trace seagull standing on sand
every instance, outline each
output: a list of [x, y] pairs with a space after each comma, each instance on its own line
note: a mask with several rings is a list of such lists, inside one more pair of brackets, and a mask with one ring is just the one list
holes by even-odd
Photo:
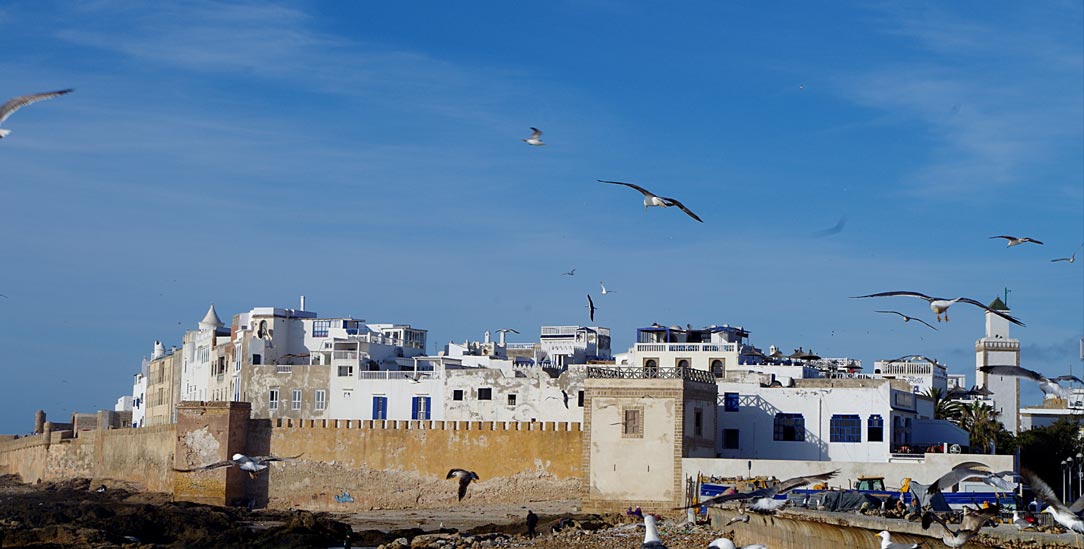
[[1070, 391], [1060, 385], [1058, 381], [1072, 381], [1083, 384], [1084, 382], [1079, 378], [1069, 375], [1065, 375], [1050, 379], [1037, 372], [1017, 366], [1001, 365], [982, 366], [980, 370], [988, 374], [997, 375], [1023, 377], [1029, 379], [1038, 383], [1041, 390], [1046, 396], [1052, 395], [1061, 399], [1066, 399], [1070, 396]]
[[[17, 110], [27, 105], [40, 101], [60, 96], [74, 91], [72, 88], [63, 90], [33, 94], [16, 97], [9, 100], [0, 107], [0, 125]], [[0, 139], [4, 138], [12, 132], [10, 130], [0, 129]]]
[[175, 472], [188, 473], [198, 471], [210, 470], [219, 468], [237, 466], [242, 470], [248, 472], [250, 477], [254, 479], [258, 477], [261, 472], [268, 469], [270, 462], [296, 460], [304, 454], [299, 454], [296, 456], [282, 458], [273, 456], [258, 456], [250, 457], [236, 452], [231, 459], [189, 469], [183, 469], [173, 468]]
[[524, 142], [530, 145], [535, 146], [542, 146], [546, 144], [541, 140], [541, 136], [543, 132], [537, 128], [531, 127], [532, 133], [530, 137], [522, 140]]
[[746, 493], [737, 493], [725, 494], [713, 497], [693, 505], [676, 508], [683, 509], [696, 506], [709, 505], [731, 501], [753, 500], [749, 508], [754, 511], [768, 513], [772, 513], [780, 509], [786, 504], [787, 500], [776, 500], [775, 496], [787, 493], [792, 490], [812, 483], [816, 481], [825, 481], [837, 475], [840, 470], [835, 470], [825, 473], [788, 479], [772, 487], [759, 489]]
[[1027, 469], [1021, 469], [1021, 475], [1039, 498], [1048, 505], [1042, 512], [1051, 514], [1057, 522], [1068, 530], [1079, 533], [1084, 533], [1084, 521], [1078, 515], [1084, 508], [1084, 496], [1079, 497], [1070, 507], [1064, 505], [1049, 486], [1036, 475]]
[[881, 549], [919, 549], [921, 545], [917, 544], [895, 543], [891, 541], [891, 534], [887, 531], [882, 531], [875, 535], [881, 537]]
[[934, 326], [922, 320], [915, 317], [911, 317], [897, 311], [891, 310], [877, 310], [876, 313], [894, 314], [898, 315], [903, 318], [904, 322], [906, 323], [912, 320], [919, 322], [929, 327], [934, 330], [938, 330]]
[[1007, 247], [1016, 246], [1025, 243], [1033, 243], [1039, 245], [1043, 245], [1043, 242], [1026, 237], [1018, 237], [1006, 235], [1002, 235], [998, 236], [993, 236], [988, 238], [993, 239], [1001, 238], [1008, 240]]
[[665, 545], [661, 542], [656, 525], [656, 517], [649, 513], [644, 515], [645, 533], [645, 537], [641, 549], [667, 549]]
[[594, 305], [591, 296], [587, 293], [587, 297], [588, 303], [587, 307], [589, 310], [589, 317], [592, 322], [594, 321], [594, 314], [597, 309]]
[[476, 473], [462, 469], [454, 468], [447, 473], [446, 479], [450, 479], [454, 477], [458, 478], [459, 482], [458, 493], [458, 499], [461, 501], [465, 495], [468, 487], [472, 480], [480, 480]]
[[928, 296], [917, 292], [905, 291], [892, 291], [859, 296], [854, 296], [851, 298], [864, 298], [881, 297], [904, 296], [920, 298], [929, 302], [930, 309], [937, 315], [938, 322], [942, 321], [940, 316], [944, 315], [944, 321], [949, 322], [947, 311], [954, 303], [962, 302], [974, 305], [988, 312], [992, 313], [1020, 326], [1025, 326], [1022, 322], [1004, 312], [992, 309], [975, 300], [964, 297], [958, 297], [954, 299], [948, 299]]
[[1066, 262], [1071, 264], [1075, 262], [1075, 256], [1078, 251], [1080, 251], [1084, 244], [1083, 244], [1077, 248], [1070, 257], [1066, 258], [1060, 258], [1052, 259], [1051, 262]]
[[671, 198], [658, 196], [643, 188], [637, 185], [629, 183], [614, 181], [596, 180], [603, 183], [627, 186], [643, 193], [645, 210], [649, 207], [655, 206], [664, 208], [674, 206], [676, 206], [692, 218], [699, 222], [703, 223], [702, 219], [690, 210], [678, 200]]

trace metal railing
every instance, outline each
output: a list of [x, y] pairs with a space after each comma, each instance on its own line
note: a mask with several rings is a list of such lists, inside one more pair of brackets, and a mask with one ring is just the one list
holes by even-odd
[[638, 352], [736, 352], [736, 344], [698, 343], [637, 343], [634, 349]]
[[685, 367], [676, 367], [672, 368], [658, 367], [634, 368], [636, 367], [620, 368], [587, 367], [587, 378], [632, 379], [684, 379], [703, 383], [716, 384], [714, 376], [708, 371]]

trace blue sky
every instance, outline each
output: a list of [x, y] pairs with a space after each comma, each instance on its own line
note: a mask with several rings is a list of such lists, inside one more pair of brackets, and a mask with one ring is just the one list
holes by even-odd
[[[599, 323], [614, 330], [615, 352], [628, 348], [639, 325], [660, 324], [743, 324], [757, 346], [812, 347], [818, 354], [874, 360], [914, 353], [937, 357], [973, 380], [974, 341], [983, 334], [983, 313], [959, 304], [938, 332], [871, 312], [891, 308], [933, 320], [924, 302], [915, 299], [851, 300], [848, 296], [898, 289], [989, 301], [1008, 286], [1011, 310], [1029, 325], [1012, 331], [1023, 343], [1022, 365], [1048, 373], [1081, 372], [1077, 343], [1084, 330], [1084, 262], [1051, 264], [1084, 242], [1084, 18], [1080, 2], [1013, 3], [781, 4], [766, 8], [713, 2], [410, 3], [186, 3], [170, 6], [125, 1], [47, 2], [14, 0], [0, 4], [0, 31], [7, 39], [0, 96], [74, 87], [71, 95], [22, 109], [3, 124], [14, 133], [0, 143], [0, 240], [5, 396], [0, 402], [0, 432], [26, 432], [39, 406], [56, 417], [113, 406], [156, 339], [176, 345], [213, 301], [223, 317], [257, 306], [294, 306], [303, 293], [312, 311], [429, 328], [430, 350], [507, 326], [536, 337], [541, 324], [585, 324], [584, 293], [595, 295]], [[596, 178], [629, 181], [681, 200], [706, 221], [697, 224], [675, 209], [644, 211], [636, 191], [595, 183]], [[1029, 235], [1047, 243], [1006, 249], [997, 234]], [[545, 130], [546, 148], [524, 145], [530, 125]], [[845, 215], [848, 222], [839, 235], [811, 238]], [[599, 279], [618, 293], [599, 297]]]

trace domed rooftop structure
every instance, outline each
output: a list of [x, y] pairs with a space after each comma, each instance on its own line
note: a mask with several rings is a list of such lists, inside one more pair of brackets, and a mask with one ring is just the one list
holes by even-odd
[[212, 302], [205, 316], [199, 323], [199, 328], [202, 330], [213, 330], [223, 326], [224, 325], [217, 314], [213, 303]]

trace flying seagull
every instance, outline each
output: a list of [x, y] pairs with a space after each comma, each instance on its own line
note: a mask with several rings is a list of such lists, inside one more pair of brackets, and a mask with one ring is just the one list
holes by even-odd
[[744, 501], [743, 502], [739, 502], [738, 513], [727, 522], [724, 527], [738, 522], [749, 523], [750, 517], [746, 512]]
[[993, 239], [1001, 238], [1008, 240], [1007, 247], [1016, 246], [1028, 242], [1040, 245], [1043, 245], [1043, 242], [1026, 237], [1018, 237], [1006, 235], [1001, 235], [997, 236], [993, 236], [988, 238]]
[[914, 320], [923, 324], [929, 327], [934, 330], [938, 330], [934, 326], [922, 320], [915, 317], [911, 317], [897, 311], [891, 310], [878, 310], [877, 313], [896, 314], [903, 318], [905, 323]]
[[665, 208], [666, 207], [676, 206], [688, 215], [697, 221], [703, 223], [702, 219], [677, 200], [672, 198], [658, 196], [643, 188], [634, 184], [615, 181], [596, 180], [603, 183], [627, 186], [643, 193], [645, 210], [649, 207], [656, 206]]
[[942, 314], [943, 314], [945, 323], [949, 321], [947, 310], [954, 304], [958, 302], [962, 302], [974, 305], [1020, 326], [1026, 326], [1022, 322], [1011, 316], [1001, 311], [994, 310], [975, 300], [964, 297], [958, 297], [954, 299], [948, 299], [928, 296], [917, 292], [905, 291], [893, 291], [852, 297], [853, 298], [888, 297], [895, 296], [906, 296], [919, 298], [929, 302], [930, 309], [937, 315], [937, 319], [940, 323]]
[[476, 473], [462, 469], [454, 468], [447, 473], [446, 479], [450, 479], [454, 477], [458, 478], [459, 482], [458, 493], [458, 499], [461, 501], [465, 495], [468, 487], [472, 480], [480, 480]]
[[847, 220], [846, 216], [841, 216], [841, 217], [834, 226], [824, 229], [816, 231], [811, 235], [815, 237], [822, 237], [831, 236], [842, 232], [846, 224]]
[[656, 517], [649, 513], [644, 515], [645, 531], [645, 537], [641, 549], [666, 549], [666, 546], [661, 542], [656, 525]]
[[498, 333], [510, 333], [521, 334], [517, 330], [508, 328], [503, 328], [496, 331]]
[[932, 512], [927, 510], [922, 516], [921, 523], [924, 530], [928, 529], [932, 522], [936, 522], [942, 526], [945, 532], [941, 539], [946, 546], [956, 548], [964, 546], [970, 538], [978, 534], [979, 530], [990, 520], [996, 517], [1000, 511], [1000, 507], [996, 504], [984, 509], [972, 509], [965, 507], [962, 521], [958, 529], [954, 530], [941, 518]]
[[887, 531], [882, 531], [875, 535], [881, 537], [881, 549], [918, 549], [921, 547], [919, 544], [895, 543], [891, 541], [891, 534]]
[[764, 488], [745, 493], [737, 493], [720, 495], [703, 501], [697, 504], [676, 508], [683, 509], [705, 505], [711, 505], [730, 501], [753, 500], [749, 508], [754, 511], [771, 513], [781, 508], [786, 504], [787, 500], [776, 500], [775, 496], [787, 493], [791, 490], [810, 484], [816, 481], [825, 481], [839, 473], [838, 469], [822, 474], [791, 478], [768, 488]]
[[[60, 96], [74, 91], [72, 88], [63, 90], [33, 94], [16, 97], [9, 100], [0, 107], [0, 125], [17, 110], [27, 105], [40, 101]], [[0, 139], [4, 138], [12, 132], [10, 130], [0, 129]]]
[[546, 144], [541, 140], [542, 131], [536, 128], [532, 127], [530, 128], [533, 132], [529, 138], [521, 140], [529, 145], [536, 146], [541, 146]]
[[263, 471], [269, 468], [269, 462], [280, 461], [285, 461], [297, 459], [304, 454], [300, 454], [290, 457], [260, 456], [249, 457], [239, 453], [235, 453], [231, 459], [218, 462], [189, 469], [183, 469], [173, 468], [175, 472], [188, 473], [198, 471], [210, 470], [219, 468], [237, 466], [242, 470], [248, 472], [250, 477], [254, 479]]
[[419, 384], [423, 377], [428, 377], [430, 374], [420, 372], [416, 372], [414, 376], [408, 378], [409, 383]]
[[1062, 381], [1074, 381], [1078, 383], [1084, 384], [1081, 379], [1070, 375], [1065, 375], [1050, 379], [1037, 372], [1016, 366], [1004, 365], [981, 366], [980, 370], [986, 373], [996, 375], [1004, 375], [1022, 377], [1029, 379], [1038, 383], [1040, 388], [1045, 395], [1052, 395], [1061, 399], [1067, 399], [1071, 393], [1057, 382]]
[[708, 549], [767, 549], [767, 546], [762, 544], [754, 544], [737, 547], [729, 538], [719, 538], [714, 540], [708, 545]]
[[931, 496], [937, 493], [941, 493], [962, 481], [969, 478], [976, 478], [980, 481], [1003, 492], [1011, 492], [1015, 488], [1014, 484], [1004, 480], [1002, 476], [1016, 476], [1012, 471], [994, 472], [989, 471], [987, 465], [977, 462], [964, 462], [957, 465], [947, 473], [943, 475], [927, 488], [927, 495]]
[[591, 296], [587, 293], [587, 297], [588, 303], [587, 307], [589, 310], [589, 316], [591, 321], [594, 322], [594, 314], [597, 309], [594, 305]]
[[615, 291], [609, 290], [605, 287], [604, 282], [600, 281], [601, 290], [601, 294], [603, 295], [607, 295], [612, 293], [616, 293]]
[[566, 275], [570, 276], [574, 276], [575, 274], [576, 269], [574, 268], [567, 272], [562, 273], [562, 276]]
[[1052, 259], [1051, 262], [1061, 262], [1063, 261], [1071, 264], [1075, 262], [1075, 256], [1078, 251], [1084, 246], [1083, 244], [1077, 248], [1070, 257], [1066, 258], [1062, 258]]
[[1052, 514], [1054, 519], [1066, 529], [1079, 533], [1084, 533], [1084, 521], [1078, 515], [1084, 508], [1084, 496], [1079, 497], [1071, 506], [1065, 506], [1058, 498], [1050, 487], [1036, 475], [1027, 469], [1021, 469], [1020, 474], [1039, 498], [1048, 505], [1042, 512]]

